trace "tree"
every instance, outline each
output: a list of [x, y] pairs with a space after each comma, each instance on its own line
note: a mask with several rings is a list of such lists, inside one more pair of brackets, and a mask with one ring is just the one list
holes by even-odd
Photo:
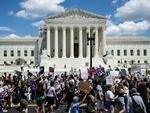
[[21, 58], [17, 58], [15, 61], [15, 64], [18, 65], [22, 65], [25, 61], [25, 60]]
[[135, 62], [135, 60], [130, 60], [132, 61], [129, 61], [132, 66]]

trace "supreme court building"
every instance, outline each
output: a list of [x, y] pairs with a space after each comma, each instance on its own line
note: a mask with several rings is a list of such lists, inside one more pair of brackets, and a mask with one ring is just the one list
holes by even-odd
[[[80, 9], [70, 9], [72, 10], [68, 10], [63, 13], [54, 16], [50, 16], [44, 19], [44, 20], [46, 24], [46, 44], [47, 54], [49, 57], [49, 62], [55, 64], [56, 68], [60, 66], [60, 68], [64, 66], [75, 67], [82, 67], [80, 66], [85, 65], [89, 66], [90, 56], [90, 43], [87, 39], [87, 34], [89, 38], [94, 38], [92, 45], [93, 45], [92, 48], [93, 64], [99, 66], [97, 65], [103, 64], [102, 58], [106, 51], [106, 38], [104, 33], [106, 22], [106, 17], [87, 12]], [[44, 66], [45, 62], [43, 62]]]
[[60, 68], [61, 69], [75, 67], [75, 68], [90, 67], [90, 43], [87, 38], [94, 38], [92, 45], [92, 56], [93, 66], [98, 66], [104, 64], [104, 56], [106, 55], [106, 51], [108, 51], [109, 55], [113, 62], [110, 63], [110, 65], [121, 63], [126, 64], [131, 63], [136, 63], [140, 64], [145, 63], [147, 64], [150, 63], [150, 38], [139, 36], [122, 36], [106, 37], [105, 33], [107, 18], [104, 16], [99, 15], [83, 10], [75, 8], [75, 9], [66, 10], [65, 12], [56, 15], [50, 16], [44, 19], [45, 25], [40, 31], [40, 37], [4, 37], [0, 38], [0, 64], [6, 62], [13, 65], [15, 58], [21, 58], [25, 59], [27, 64], [33, 63], [40, 66]]

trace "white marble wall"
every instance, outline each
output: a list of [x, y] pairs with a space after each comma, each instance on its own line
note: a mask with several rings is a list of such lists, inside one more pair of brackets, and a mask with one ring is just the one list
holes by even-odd
[[[144, 63], [144, 61], [148, 61], [149, 64], [150, 62], [150, 40], [148, 41], [149, 40], [145, 41], [142, 41], [144, 39], [140, 39], [142, 40], [140, 41], [135, 41], [139, 39], [132, 40], [128, 38], [129, 39], [127, 39], [123, 41], [109, 41], [109, 39], [107, 39], [107, 49], [110, 53], [112, 49], [113, 51], [114, 49], [114, 58], [118, 61], [122, 61], [123, 64], [125, 61], [129, 62], [133, 60], [136, 62], [134, 63], [138, 63], [139, 60], [141, 62], [139, 63]], [[132, 57], [130, 54], [130, 50], [133, 50], [134, 51], [134, 55]], [[146, 50], [147, 51], [147, 55], [145, 56], [144, 57], [143, 50]], [[127, 50], [127, 56], [124, 56], [124, 50]], [[120, 50], [120, 56], [117, 55], [117, 50]], [[138, 57], [137, 53], [137, 50], [140, 50], [140, 54]], [[121, 37], [120, 38], [121, 40]]]
[[[26, 64], [30, 64], [30, 61], [34, 61], [32, 62], [36, 63], [38, 62], [38, 51], [37, 42], [29, 42], [31, 41], [24, 42], [26, 41], [22, 42], [17, 42], [19, 41], [13, 42], [15, 41], [11, 42], [10, 41], [2, 42], [0, 40], [0, 64], [4, 64], [4, 61], [10, 64], [12, 62], [16, 63], [15, 62], [15, 60], [18, 58], [22, 58], [28, 63]], [[4, 57], [4, 50], [8, 51], [7, 52], [7, 57]], [[21, 53], [21, 56], [19, 56], [18, 57], [17, 52], [19, 49]], [[14, 52], [14, 56], [11, 56], [10, 51], [13, 50]], [[31, 56], [31, 50], [34, 50], [34, 56]], [[24, 56], [24, 51], [27, 50], [27, 56]]]

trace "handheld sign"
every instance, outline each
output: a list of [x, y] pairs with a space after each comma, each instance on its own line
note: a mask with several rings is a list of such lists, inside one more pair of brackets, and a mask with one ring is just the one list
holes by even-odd
[[127, 74], [125, 69], [121, 69], [121, 74], [122, 76], [126, 76]]
[[91, 89], [92, 91], [91, 84], [90, 83], [83, 81], [82, 80], [79, 84], [79, 90], [83, 91], [83, 92], [88, 94], [89, 92], [90, 94]]

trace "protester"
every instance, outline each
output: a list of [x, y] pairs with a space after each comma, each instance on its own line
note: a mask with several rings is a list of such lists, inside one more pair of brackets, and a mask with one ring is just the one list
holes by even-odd
[[123, 85], [124, 84], [118, 84], [118, 88], [117, 86], [116, 91], [117, 89], [116, 93], [118, 97], [116, 101], [116, 105], [118, 112], [119, 113], [124, 113], [125, 111], [125, 91]]
[[[144, 76], [140, 79], [137, 78], [134, 73], [126, 71], [126, 75], [122, 76], [120, 68], [116, 69], [110, 66], [106, 69], [102, 66], [100, 66], [95, 69], [93, 66], [92, 71], [92, 77], [89, 68], [89, 75], [84, 75], [85, 77], [77, 74], [72, 71], [71, 74], [67, 73], [67, 72], [60, 74], [54, 72], [50, 75], [48, 74], [52, 72], [46, 73], [38, 74], [33, 74], [32, 71], [28, 71], [25, 75], [18, 71], [18, 76], [12, 76], [11, 74], [5, 73], [0, 78], [0, 111], [6, 112], [13, 104], [17, 104], [22, 102], [27, 104], [21, 104], [25, 108], [23, 112], [28, 112], [28, 106], [27, 108], [28, 103], [34, 104], [35, 101], [37, 104], [35, 109], [37, 113], [41, 111], [44, 113], [51, 112], [55, 112], [53, 111], [59, 110], [60, 106], [66, 107], [66, 112], [70, 111], [72, 113], [101, 113], [105, 112], [116, 113], [136, 113], [134, 109], [135, 108], [134, 104], [136, 103], [140, 105], [143, 110], [143, 113], [149, 113], [150, 111], [149, 107], [150, 103], [150, 84], [148, 79]], [[80, 85], [81, 82], [86, 83], [85, 87], [83, 83], [83, 91]], [[80, 101], [84, 98], [86, 90], [87, 91], [85, 101]], [[130, 77], [129, 72], [131, 75]]]
[[67, 107], [66, 111], [68, 111], [73, 100], [73, 99], [75, 92], [75, 88], [74, 84], [72, 80], [69, 80], [67, 84], [66, 85], [66, 97]]
[[40, 113], [38, 112], [42, 111], [42, 113], [45, 113], [45, 102], [44, 104], [45, 100], [45, 92], [44, 88], [43, 83], [39, 83], [36, 91], [36, 96], [37, 106], [36, 113]]
[[146, 105], [147, 111], [149, 113], [150, 111], [150, 106], [149, 108], [150, 104], [150, 85], [149, 81], [146, 85], [147, 91], [147, 101]]
[[131, 91], [131, 95], [128, 102], [127, 109], [127, 113], [147, 113], [145, 105], [143, 100], [137, 91], [137, 89], [136, 88], [132, 88]]
[[20, 108], [19, 108], [21, 113], [28, 113], [28, 103], [25, 99], [21, 99], [20, 102]]
[[51, 85], [49, 89], [48, 88], [47, 98], [47, 102], [48, 110], [49, 112], [53, 112], [54, 108], [53, 110], [56, 99], [57, 100], [58, 100], [57, 96], [54, 85], [54, 81], [51, 81]]
[[112, 86], [113, 85], [107, 85], [107, 90], [105, 95], [106, 103], [106, 107], [109, 111], [110, 113], [114, 113], [115, 109], [114, 106], [115, 108], [115, 102], [118, 97], [116, 95], [116, 98], [113, 92], [114, 90]]
[[102, 112], [103, 108], [104, 110], [104, 104], [103, 106], [104, 102], [104, 97], [103, 90], [101, 86], [101, 85], [98, 84], [96, 87], [96, 91], [95, 96], [97, 100], [97, 107], [96, 105], [98, 113]]
[[70, 111], [68, 112], [73, 113], [79, 113], [80, 111], [80, 107], [83, 107], [87, 105], [82, 103], [84, 102], [84, 101], [87, 95], [87, 93], [82, 100], [82, 101], [79, 102], [79, 97], [78, 96], [74, 96], [73, 98], [73, 102], [71, 104]]

